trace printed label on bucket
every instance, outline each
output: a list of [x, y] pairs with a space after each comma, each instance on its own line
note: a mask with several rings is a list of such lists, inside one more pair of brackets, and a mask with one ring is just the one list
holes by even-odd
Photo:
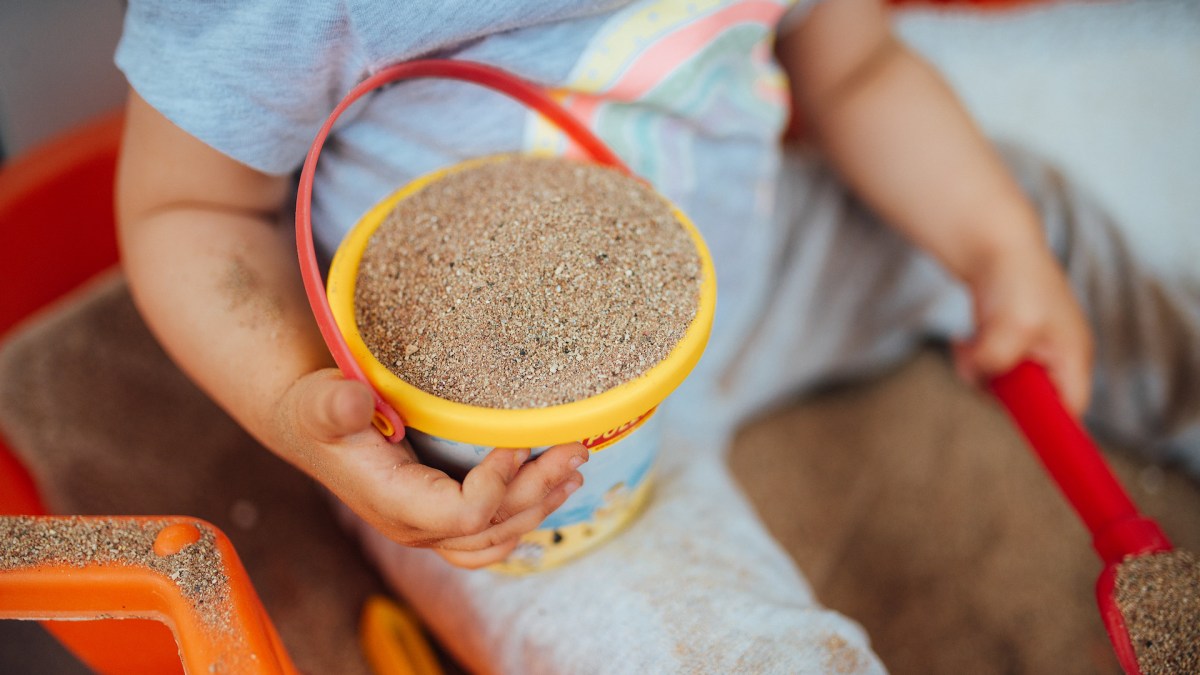
[[[534, 531], [527, 534], [507, 560], [490, 568], [509, 573], [523, 573], [549, 569], [595, 546], [617, 532], [638, 513], [649, 495], [653, 463], [660, 446], [659, 422], [651, 411], [608, 432], [581, 441], [591, 449], [591, 458], [580, 470], [584, 477], [584, 485], [574, 493]], [[476, 465], [492, 448], [456, 442], [422, 433], [409, 427], [407, 434], [418, 454], [431, 463], [465, 468]], [[533, 448], [532, 456], [536, 456], [548, 447]]]
[[637, 418], [608, 431], [582, 440], [583, 445], [593, 452], [597, 452], [614, 444], [632, 433], [654, 415], [657, 408], [655, 408]]

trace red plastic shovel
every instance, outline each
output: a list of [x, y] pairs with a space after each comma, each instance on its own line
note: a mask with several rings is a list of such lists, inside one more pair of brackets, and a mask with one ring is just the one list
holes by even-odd
[[1042, 366], [1026, 362], [991, 383], [992, 391], [1007, 409], [1055, 481], [1093, 536], [1093, 545], [1105, 565], [1097, 583], [1096, 591], [1100, 612], [1120, 665], [1128, 674], [1137, 675], [1140, 671], [1125, 622], [1117, 604], [1115, 591], [1117, 566], [1130, 557], [1172, 551], [1172, 546], [1156, 522], [1140, 514], [1106, 463], [1097, 447], [1076, 420], [1066, 410]]

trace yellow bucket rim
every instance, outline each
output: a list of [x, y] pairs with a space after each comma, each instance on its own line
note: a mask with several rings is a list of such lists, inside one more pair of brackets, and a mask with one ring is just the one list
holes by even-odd
[[358, 268], [370, 238], [399, 202], [445, 176], [489, 162], [502, 161], [515, 156], [504, 154], [468, 160], [421, 176], [384, 198], [361, 217], [339, 246], [331, 263], [327, 284], [327, 294], [334, 319], [353, 356], [378, 394], [398, 411], [406, 425], [427, 434], [454, 441], [492, 447], [536, 447], [577, 441], [611, 430], [642, 415], [656, 407], [687, 377], [702, 355], [710, 335], [716, 301], [715, 271], [709, 251], [698, 229], [685, 214], [672, 205], [672, 212], [691, 237], [701, 262], [701, 281], [697, 311], [681, 339], [665, 358], [638, 377], [593, 396], [573, 402], [541, 408], [503, 409], [475, 406], [438, 397], [407, 382], [388, 370], [367, 347], [356, 324], [354, 300]]

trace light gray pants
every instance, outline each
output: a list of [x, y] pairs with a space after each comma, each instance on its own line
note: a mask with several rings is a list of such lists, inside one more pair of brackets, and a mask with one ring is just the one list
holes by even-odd
[[[723, 457], [734, 429], [747, 415], [830, 379], [864, 375], [896, 363], [923, 341], [968, 335], [971, 315], [967, 297], [928, 258], [911, 248], [862, 209], [815, 159], [795, 153], [787, 159], [780, 196], [781, 221], [775, 255], [764, 267], [774, 277], [761, 319], [722, 363], [706, 359], [663, 409], [667, 432], [654, 500], [634, 526], [600, 549], [556, 570], [518, 579], [452, 568], [431, 552], [397, 547], [345, 512], [388, 581], [420, 612], [434, 632], [465, 666], [479, 673], [871, 673], [883, 671], [859, 625], [821, 606], [791, 561], [766, 532], [728, 474]], [[1098, 342], [1096, 386], [1088, 419], [1102, 435], [1146, 449], [1158, 459], [1178, 461], [1200, 476], [1200, 291], [1165, 284], [1145, 273], [1120, 242], [1107, 218], [1052, 171], [1026, 155], [1006, 150], [1012, 168], [1041, 210], [1047, 231], [1091, 317]], [[723, 288], [721, 302], [739, 302]]]

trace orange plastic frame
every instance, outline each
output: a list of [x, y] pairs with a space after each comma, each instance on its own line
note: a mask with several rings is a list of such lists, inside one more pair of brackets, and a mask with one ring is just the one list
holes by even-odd
[[[228, 538], [211, 524], [188, 518], [171, 518], [172, 523], [213, 534], [232, 601], [230, 620], [240, 638], [232, 641], [205, 628], [193, 608], [167, 578], [147, 567], [111, 564], [80, 567], [45, 566], [0, 572], [0, 619], [93, 619], [88, 621], [48, 621], [43, 625], [94, 672], [124, 675], [225, 672], [220, 664], [253, 664], [236, 672], [295, 673]], [[122, 126], [122, 116], [114, 113], [63, 135], [0, 168], [0, 229], [6, 241], [0, 250], [0, 311], [0, 340], [18, 323], [117, 262], [113, 201], [115, 170]], [[33, 480], [0, 437], [0, 519], [20, 514], [47, 517]], [[132, 517], [106, 520], [138, 522]], [[13, 546], [17, 542], [5, 541], [0, 546]]]
[[[19, 519], [35, 519], [42, 525], [50, 524], [64, 536], [69, 530], [113, 522], [158, 530], [151, 555], [166, 559], [196, 544], [206, 532], [224, 573], [207, 578], [211, 594], [229, 599], [220, 603], [221, 621], [214, 621], [197, 604], [186, 598], [180, 585], [163, 572], [144, 564], [131, 564], [127, 561], [89, 562], [85, 564], [46, 563], [0, 569], [0, 618], [53, 620], [76, 619], [156, 619], [170, 626], [177, 642], [179, 656], [175, 658], [187, 673], [245, 673], [249, 675], [271, 675], [296, 673], [228, 538], [212, 525], [199, 519], [182, 517], [109, 517], [1, 516], [0, 525], [20, 525]], [[102, 657], [121, 672], [144, 668], [151, 672], [163, 664], [118, 662], [125, 654], [117, 653]], [[29, 546], [19, 536], [5, 545]], [[138, 647], [131, 656], [140, 659]]]

